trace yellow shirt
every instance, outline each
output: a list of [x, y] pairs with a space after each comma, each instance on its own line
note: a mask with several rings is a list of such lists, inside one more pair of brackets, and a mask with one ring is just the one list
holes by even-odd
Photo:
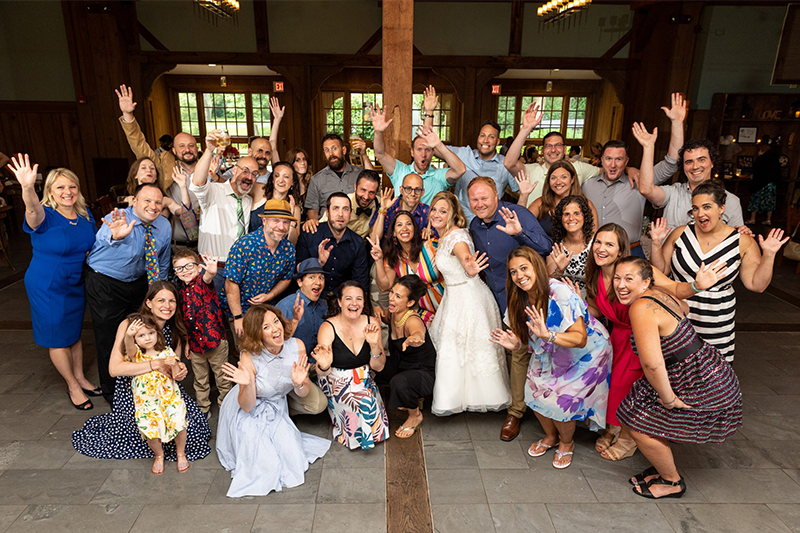
[[[370, 221], [374, 212], [378, 209], [377, 202], [373, 205], [373, 211], [369, 214], [363, 213], [357, 216], [356, 213], [359, 206], [356, 199], [355, 192], [348, 194], [348, 197], [351, 202], [351, 217], [347, 227], [363, 238], [369, 235], [370, 231]], [[327, 211], [320, 219], [320, 223], [327, 221]]]

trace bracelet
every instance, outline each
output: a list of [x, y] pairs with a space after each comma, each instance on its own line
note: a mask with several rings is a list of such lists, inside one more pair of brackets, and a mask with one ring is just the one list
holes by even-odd
[[378, 213], [381, 214], [386, 215], [389, 209], [379, 208]]
[[552, 344], [556, 340], [557, 332], [552, 331], [548, 331], [548, 336], [549, 334], [548, 340], [547, 342]]
[[376, 355], [371, 353], [371, 357], [377, 359], [379, 358], [384, 354], [381, 352]]
[[703, 291], [702, 289], [698, 289], [695, 284], [695, 281], [692, 281], [691, 284], [691, 289], [696, 293], [702, 292]]
[[241, 319], [243, 316], [243, 314], [237, 314], [239, 315], [234, 315], [233, 318], [235, 320]]
[[677, 396], [678, 395], [674, 394], [674, 397], [672, 401], [668, 402], [662, 402], [664, 406], [670, 405], [674, 404], [677, 400]]
[[427, 114], [427, 113], [423, 116], [431, 118], [435, 118], [434, 114]]
[[329, 366], [326, 368], [322, 368], [321, 366], [317, 366], [317, 371], [320, 372], [325, 372], [329, 371], [331, 367]]
[[305, 382], [303, 382], [299, 387], [295, 386], [295, 387], [298, 391], [303, 390], [303, 389], [305, 386]]

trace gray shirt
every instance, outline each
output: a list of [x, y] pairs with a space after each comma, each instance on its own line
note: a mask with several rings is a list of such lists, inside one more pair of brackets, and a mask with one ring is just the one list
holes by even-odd
[[308, 188], [304, 208], [319, 210], [320, 217], [324, 212], [327, 200], [329, 196], [335, 192], [340, 192], [347, 194], [354, 192], [356, 182], [359, 174], [365, 168], [358, 166], [354, 166], [346, 162], [343, 171], [344, 171], [341, 178], [328, 166], [318, 172], [311, 177]]
[[[676, 183], [674, 184], [661, 186], [665, 196], [665, 200], [661, 206], [653, 206], [658, 209], [663, 208], [668, 227], [673, 228], [688, 224], [693, 221], [693, 217], [689, 214], [692, 206], [692, 194], [688, 183]], [[739, 197], [726, 190], [727, 197], [724, 212], [722, 216], [723, 223], [732, 226], [739, 226], [744, 225], [743, 214]]]
[[[610, 182], [603, 173], [588, 180], [583, 184], [582, 189], [587, 198], [593, 202], [598, 214], [598, 227], [608, 223], [617, 223], [625, 229], [631, 243], [639, 241], [641, 237], [644, 206], [647, 199], [635, 188], [631, 189], [626, 172], [616, 180]], [[654, 166], [654, 182], [657, 186], [668, 180], [677, 170], [677, 161], [667, 155], [664, 160]]]

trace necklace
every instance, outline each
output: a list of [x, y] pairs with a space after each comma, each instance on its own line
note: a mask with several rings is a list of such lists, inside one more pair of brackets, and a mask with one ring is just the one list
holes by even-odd
[[394, 322], [396, 327], [401, 328], [403, 328], [404, 325], [410, 316], [414, 314], [413, 310], [410, 309], [406, 311], [406, 312], [403, 316], [399, 321], [395, 320]]

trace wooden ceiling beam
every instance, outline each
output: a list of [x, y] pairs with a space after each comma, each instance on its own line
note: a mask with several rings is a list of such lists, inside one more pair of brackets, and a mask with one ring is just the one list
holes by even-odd
[[258, 53], [262, 54], [270, 52], [269, 38], [268, 17], [266, 0], [254, 0], [253, 5], [254, 10], [253, 19], [255, 30], [257, 49]]
[[516, 56], [521, 55], [523, 28], [523, 22], [525, 6], [523, 0], [515, 0], [512, 2], [509, 44], [509, 56]]

